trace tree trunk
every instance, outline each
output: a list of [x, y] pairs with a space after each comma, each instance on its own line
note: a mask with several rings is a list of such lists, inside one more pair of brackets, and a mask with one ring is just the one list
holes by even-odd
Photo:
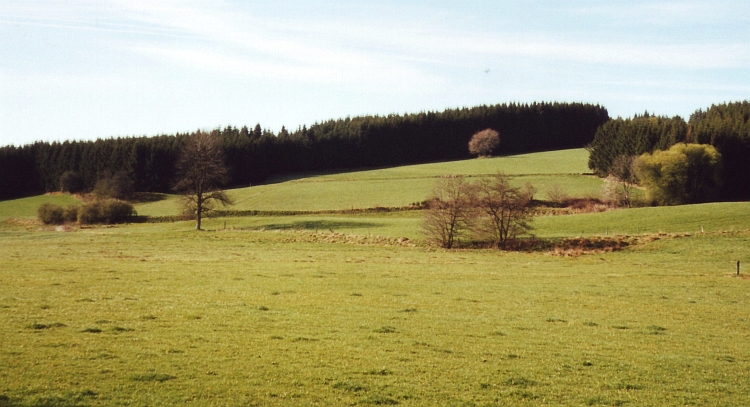
[[201, 230], [201, 223], [202, 209], [202, 205], [203, 201], [201, 196], [199, 196], [196, 203], [197, 208], [196, 209], [196, 230]]

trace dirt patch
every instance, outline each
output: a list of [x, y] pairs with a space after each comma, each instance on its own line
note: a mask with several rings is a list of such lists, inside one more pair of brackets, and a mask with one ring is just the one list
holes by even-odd
[[417, 245], [409, 239], [404, 237], [397, 238], [372, 235], [361, 235], [323, 232], [319, 233], [303, 230], [297, 231], [291, 230], [277, 231], [279, 230], [269, 231], [260, 230], [263, 232], [270, 233], [282, 233], [289, 236], [282, 241], [290, 243], [294, 242], [317, 243], [330, 243], [360, 245], [395, 246], [414, 247]]

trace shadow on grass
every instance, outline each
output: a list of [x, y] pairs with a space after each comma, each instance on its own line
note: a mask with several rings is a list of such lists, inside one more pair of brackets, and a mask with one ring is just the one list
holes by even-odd
[[548, 239], [534, 238], [518, 239], [509, 241], [503, 246], [499, 247], [494, 244], [486, 242], [472, 242], [466, 245], [467, 248], [495, 248], [507, 251], [534, 252], [546, 252], [563, 256], [577, 256], [585, 254], [619, 251], [638, 243], [638, 239], [626, 236], [619, 237], [599, 237], [577, 238], [562, 238]]
[[161, 193], [143, 192], [135, 193], [130, 201], [133, 203], [145, 203], [162, 201], [167, 199], [167, 195]]
[[356, 229], [378, 228], [386, 225], [382, 223], [346, 221], [324, 220], [310, 220], [308, 221], [299, 221], [283, 223], [275, 223], [249, 228], [252, 230], [259, 230], [263, 229], [268, 230], [324, 230], [334, 231], [342, 229]]

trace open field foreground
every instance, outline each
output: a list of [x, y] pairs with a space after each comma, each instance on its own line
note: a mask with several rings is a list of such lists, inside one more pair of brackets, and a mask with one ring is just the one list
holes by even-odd
[[5, 228], [0, 231], [0, 328], [3, 332], [0, 356], [0, 403], [8, 405], [379, 405], [745, 405], [750, 403], [750, 351], [747, 345], [750, 322], [750, 280], [734, 277], [735, 259], [750, 259], [750, 235], [746, 232], [696, 234], [680, 238], [665, 238], [617, 252], [569, 258], [540, 253], [513, 253], [493, 251], [443, 251], [419, 247], [305, 242], [297, 237], [311, 232], [224, 230], [195, 233], [188, 223], [84, 229], [69, 233]]

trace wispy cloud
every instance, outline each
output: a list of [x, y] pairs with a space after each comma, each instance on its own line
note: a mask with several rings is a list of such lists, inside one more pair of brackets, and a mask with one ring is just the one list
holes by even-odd
[[609, 2], [592, 6], [573, 8], [573, 14], [593, 16], [604, 19], [609, 22], [619, 22], [631, 25], [640, 25], [647, 24], [668, 27], [677, 25], [686, 26], [693, 26], [719, 22], [726, 23], [733, 21], [748, 21], [750, 17], [747, 12], [750, 6], [744, 5], [740, 2], [723, 0], [689, 0], [687, 1], [643, 1]]

